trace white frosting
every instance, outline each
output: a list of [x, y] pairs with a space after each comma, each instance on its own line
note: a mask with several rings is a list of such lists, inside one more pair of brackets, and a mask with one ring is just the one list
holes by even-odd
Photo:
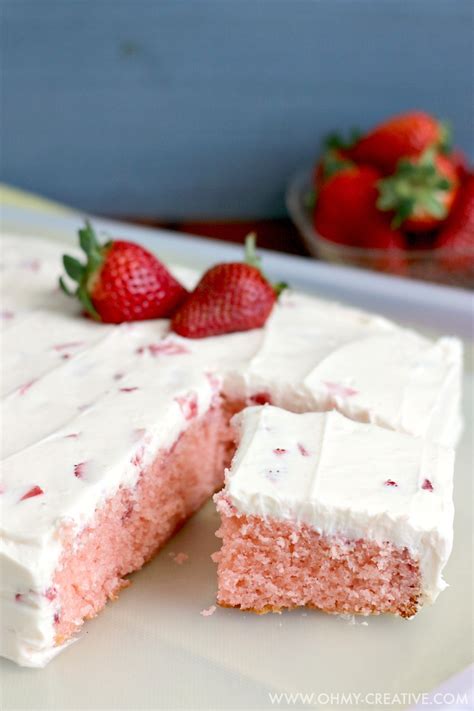
[[424, 602], [433, 602], [446, 585], [441, 575], [452, 548], [454, 510], [452, 500], [454, 451], [423, 439], [350, 420], [336, 412], [295, 414], [272, 406], [247, 408], [233, 419], [241, 440], [227, 475], [224, 496], [241, 513], [305, 523], [324, 535], [340, 535], [349, 539], [367, 539], [382, 543], [388, 541], [401, 548], [407, 548], [420, 567]]
[[[82, 318], [78, 304], [58, 291], [57, 280], [61, 270], [61, 254], [71, 247], [34, 238], [2, 237], [1, 312], [2, 379], [1, 388], [2, 452], [0, 570], [1, 619], [4, 626], [0, 653], [25, 665], [43, 665], [58, 649], [52, 649], [54, 604], [44, 598], [62, 551], [56, 537], [58, 527], [67, 520], [79, 529], [94, 515], [94, 511], [122, 485], [134, 486], [139, 472], [131, 461], [138, 448], [144, 448], [150, 460], [159, 448], [171, 445], [187, 425], [185, 398], [195, 397], [197, 417], [207, 411], [218, 387], [230, 397], [244, 398], [269, 392], [274, 404], [298, 411], [337, 408], [347, 416], [453, 445], [459, 433], [461, 346], [457, 339], [445, 338], [433, 342], [386, 319], [292, 292], [284, 293], [263, 329], [193, 341], [170, 334], [167, 320], [110, 326]], [[191, 287], [200, 275], [190, 270], [176, 269], [178, 276]], [[44, 494], [19, 501], [32, 487], [40, 487]], [[83, 477], [74, 476], [74, 467], [85, 462]]]

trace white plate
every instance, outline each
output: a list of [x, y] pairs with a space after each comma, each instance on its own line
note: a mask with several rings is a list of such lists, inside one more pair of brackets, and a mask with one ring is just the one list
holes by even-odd
[[[468, 344], [468, 363], [465, 379], [465, 432], [457, 455], [455, 495], [456, 509], [454, 551], [445, 572], [450, 587], [435, 603], [409, 622], [389, 617], [351, 620], [312, 611], [259, 616], [221, 608], [207, 618], [199, 613], [214, 603], [216, 582], [215, 567], [209, 556], [218, 547], [214, 533], [219, 523], [212, 504], [206, 505], [147, 567], [133, 576], [133, 584], [95, 620], [86, 624], [79, 640], [43, 670], [22, 669], [3, 659], [1, 663], [3, 709], [141, 709], [181, 708], [260, 709], [279, 707], [270, 694], [283, 693], [315, 694], [306, 701], [280, 702], [282, 708], [344, 708], [342, 694], [352, 693], [351, 708], [380, 708], [374, 693], [386, 693], [384, 708], [399, 708], [417, 703], [417, 694], [431, 690], [470, 664], [472, 652], [472, 539], [473, 383], [472, 348]], [[467, 335], [471, 329], [472, 301], [469, 294], [440, 287], [412, 284], [394, 278], [377, 276], [270, 253], [265, 255], [267, 269], [275, 277], [285, 277], [300, 288], [372, 308], [410, 322]], [[97, 220], [97, 224], [114, 234], [139, 239], [168, 258], [201, 266], [218, 259], [235, 257], [236, 248], [162, 231], [153, 231]], [[61, 239], [72, 238], [78, 216], [48, 216], [8, 207], [2, 216], [4, 229], [47, 234]], [[186, 552], [190, 559], [180, 566], [170, 557], [170, 553]]]

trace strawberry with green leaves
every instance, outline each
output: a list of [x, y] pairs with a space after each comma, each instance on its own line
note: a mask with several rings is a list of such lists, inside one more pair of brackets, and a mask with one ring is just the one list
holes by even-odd
[[314, 224], [317, 232], [326, 239], [343, 245], [379, 249], [402, 249], [404, 245], [403, 235], [396, 229], [392, 228], [386, 215], [382, 214], [376, 207], [377, 195], [377, 183], [381, 176], [377, 170], [368, 166], [357, 166], [353, 165], [334, 174], [323, 186], [318, 195], [314, 217]]
[[346, 140], [337, 133], [333, 133], [326, 137], [323, 143], [323, 149], [322, 157], [315, 166], [313, 178], [315, 187], [317, 193], [324, 183], [336, 173], [346, 168], [350, 167], [354, 164], [349, 155], [349, 151], [360, 136], [359, 132], [353, 129], [349, 138]]
[[[314, 217], [315, 230], [327, 240], [348, 246], [372, 250], [370, 260], [371, 266], [383, 271], [401, 274], [406, 271], [406, 262], [403, 250], [406, 246], [403, 234], [397, 229], [392, 228], [389, 218], [376, 208], [377, 193], [377, 183], [381, 176], [379, 172], [369, 166], [358, 166], [354, 165], [336, 173], [322, 186], [317, 199]], [[362, 257], [361, 265], [365, 264]]]
[[379, 170], [383, 175], [388, 175], [394, 172], [401, 158], [420, 156], [427, 149], [433, 147], [442, 151], [449, 151], [450, 137], [449, 127], [425, 112], [419, 111], [413, 111], [405, 114], [393, 117], [377, 126], [371, 131], [360, 138], [348, 152], [348, 156], [357, 163], [371, 165]]
[[117, 323], [170, 317], [187, 296], [188, 292], [184, 288], [152, 253], [137, 244], [122, 240], [113, 240], [101, 245], [91, 225], [87, 222], [85, 227], [79, 231], [80, 245], [86, 256], [86, 264], [68, 255], [64, 255], [63, 262], [66, 273], [76, 285], [72, 292], [62, 276], [59, 283], [65, 293], [78, 299], [89, 316], [106, 323]]
[[327, 180], [329, 180], [334, 174], [354, 165], [339, 149], [328, 149], [323, 155], [316, 165], [313, 178], [314, 182], [314, 186], [317, 194]]
[[219, 264], [211, 268], [204, 274], [193, 292], [175, 314], [171, 323], [172, 330], [182, 336], [189, 338], [200, 338], [263, 327], [279, 295], [286, 285], [282, 284], [272, 285], [263, 275], [260, 269], [260, 261], [255, 252], [255, 235], [248, 235], [246, 242], [246, 262], [240, 262]]
[[379, 197], [376, 204], [380, 210], [392, 212], [392, 224], [394, 228], [402, 227], [406, 232], [425, 232], [438, 228], [448, 215], [453, 204], [459, 187], [458, 171], [448, 157], [436, 153], [434, 149], [427, 149], [419, 158], [404, 158], [399, 161], [395, 173], [378, 182]]

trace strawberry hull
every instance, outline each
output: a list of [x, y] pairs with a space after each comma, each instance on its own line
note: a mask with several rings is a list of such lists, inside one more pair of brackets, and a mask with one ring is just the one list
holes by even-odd
[[403, 228], [405, 232], [422, 233], [439, 228], [448, 216], [455, 200], [459, 187], [458, 173], [454, 164], [446, 157], [435, 153], [433, 149], [429, 149], [418, 158], [404, 158], [399, 161], [397, 169], [393, 175], [378, 182], [378, 193], [377, 208], [390, 214], [393, 226]]

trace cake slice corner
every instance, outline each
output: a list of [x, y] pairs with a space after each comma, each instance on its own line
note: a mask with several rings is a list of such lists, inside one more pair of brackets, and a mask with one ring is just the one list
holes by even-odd
[[218, 604], [261, 613], [302, 606], [313, 607], [330, 613], [371, 614], [392, 613], [406, 618], [413, 617], [424, 604], [432, 602], [445, 587], [442, 571], [452, 548], [453, 505], [452, 501], [453, 451], [419, 438], [352, 421], [335, 412], [295, 414], [268, 406], [248, 408], [234, 418], [238, 445], [223, 492], [215, 496], [222, 523], [217, 535], [223, 540], [221, 550], [213, 557], [218, 565]]

